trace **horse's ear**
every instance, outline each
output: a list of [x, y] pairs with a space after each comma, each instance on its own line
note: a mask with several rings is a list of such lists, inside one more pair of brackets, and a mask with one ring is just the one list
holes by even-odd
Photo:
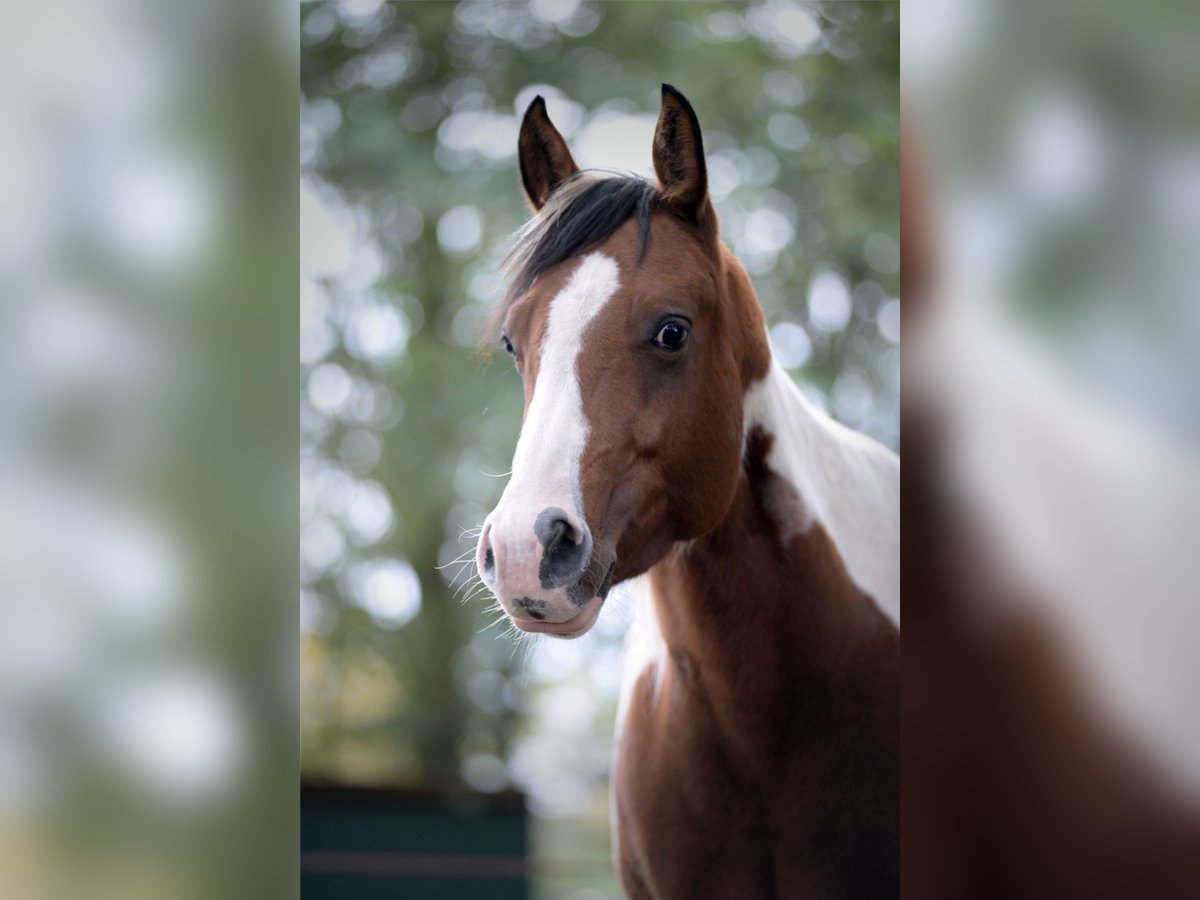
[[538, 94], [530, 104], [525, 113], [520, 130], [518, 145], [519, 164], [523, 185], [528, 201], [534, 212], [539, 211], [545, 204], [554, 188], [579, 170], [563, 138], [548, 117], [544, 99]]
[[669, 84], [662, 84], [662, 105], [653, 141], [653, 162], [658, 181], [659, 193], [667, 203], [698, 220], [707, 206], [707, 174], [700, 126], [692, 106], [680, 92]]

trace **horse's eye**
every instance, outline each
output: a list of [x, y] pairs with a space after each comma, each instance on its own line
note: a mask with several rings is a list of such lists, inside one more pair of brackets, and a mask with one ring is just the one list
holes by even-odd
[[510, 339], [507, 335], [502, 335], [501, 342], [506, 352], [511, 356], [515, 356], [515, 352], [514, 347]]
[[671, 319], [662, 323], [652, 339], [653, 343], [660, 348], [670, 351], [677, 351], [682, 349], [687, 342], [689, 331], [687, 323], [676, 319]]

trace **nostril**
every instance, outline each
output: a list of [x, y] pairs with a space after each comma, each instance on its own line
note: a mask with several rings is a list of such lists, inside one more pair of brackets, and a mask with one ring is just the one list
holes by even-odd
[[547, 589], [564, 586], [575, 581], [585, 568], [591, 554], [591, 537], [586, 525], [581, 522], [576, 523], [563, 509], [549, 506], [540, 513], [534, 525], [534, 531], [543, 548], [543, 556], [539, 571], [541, 585]]
[[534, 531], [544, 549], [548, 553], [564, 541], [576, 544], [580, 542], [578, 532], [565, 511], [556, 507], [550, 507], [543, 510], [538, 516], [534, 525]]
[[571, 525], [565, 519], [557, 518], [547, 523], [543, 533], [540, 537], [542, 544], [547, 551], [564, 540], [573, 541]]
[[495, 570], [495, 558], [490, 539], [491, 525], [487, 524], [481, 534], [478, 558], [480, 562], [481, 573], [485, 580], [490, 581], [494, 580]]

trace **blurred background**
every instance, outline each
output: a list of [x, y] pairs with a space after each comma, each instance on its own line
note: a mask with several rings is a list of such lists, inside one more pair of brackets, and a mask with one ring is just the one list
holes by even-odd
[[[476, 529], [501, 493], [520, 425], [521, 380], [503, 353], [489, 362], [475, 353], [483, 323], [500, 297], [499, 267], [513, 233], [527, 218], [515, 157], [519, 116], [539, 92], [580, 163], [651, 174], [650, 145], [663, 81], [682, 89], [700, 116], [722, 236], [749, 269], [769, 320], [774, 350], [816, 404], [894, 448], [899, 437], [899, 14], [897, 3], [600, 3], [577, 0], [392, 4], [347, 0], [301, 5], [301, 659], [305, 885], [360, 897], [367, 884], [403, 886], [406, 896], [499, 896], [528, 872], [532, 897], [583, 900], [621, 896], [611, 868], [607, 784], [626, 612], [618, 599], [584, 640], [516, 645], [484, 613], [487, 601], [467, 591]], [[390, 826], [363, 824], [370, 808], [391, 810]]]
[[258, 898], [296, 892], [297, 718], [295, 679], [297, 247], [296, 168], [298, 29], [296, 10], [230, 0], [207, 3], [52, 0], [7, 6], [0, 41], [0, 895], [9, 898]]
[[903, 12], [905, 317], [905, 557], [904, 794], [906, 890], [919, 897], [1183, 897], [1200, 895], [1200, 658], [1195, 649], [1200, 627], [1200, 259], [1200, 107], [1194, 102], [1200, 78], [1200, 6], [1184, 3], [1128, 4], [1067, 0], [1038, 4], [909, 0]]

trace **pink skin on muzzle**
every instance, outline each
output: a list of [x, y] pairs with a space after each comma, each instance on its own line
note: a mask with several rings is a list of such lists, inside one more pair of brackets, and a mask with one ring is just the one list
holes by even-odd
[[545, 505], [541, 502], [506, 503], [503, 499], [484, 524], [477, 550], [477, 565], [482, 579], [492, 590], [515, 625], [525, 632], [578, 637], [594, 624], [607, 592], [613, 564], [603, 565], [599, 560], [608, 554], [594, 552], [590, 531], [582, 518], [558, 505]]

